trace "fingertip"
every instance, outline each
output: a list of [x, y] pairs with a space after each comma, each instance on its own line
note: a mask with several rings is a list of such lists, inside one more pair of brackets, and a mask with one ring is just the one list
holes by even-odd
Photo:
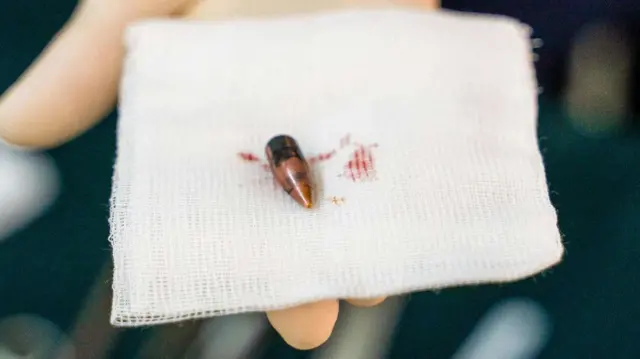
[[411, 0], [417, 3], [417, 5], [421, 6], [426, 8], [433, 9], [439, 8], [441, 4], [441, 0]]
[[401, 4], [420, 7], [426, 9], [435, 9], [439, 8], [441, 4], [441, 0], [395, 0]]
[[272, 311], [267, 313], [268, 318], [274, 328], [290, 346], [300, 350], [309, 350], [317, 348], [326, 342], [331, 335], [338, 317], [339, 308], [339, 304], [337, 300], [326, 300], [277, 311]]
[[381, 298], [361, 299], [352, 298], [350, 299], [346, 299], [346, 301], [352, 305], [359, 307], [371, 307], [376, 306], [384, 302], [387, 299], [384, 297], [379, 297]]
[[35, 120], [29, 116], [20, 112], [16, 113], [7, 109], [0, 103], [0, 143], [22, 150], [35, 150], [48, 149], [57, 146], [65, 141], [68, 137], [58, 135], [59, 131], [50, 131], [39, 129], [35, 126], [48, 122], [47, 118]]
[[440, 7], [441, 5], [441, 1], [439, 0], [424, 0], [427, 7], [435, 9]]

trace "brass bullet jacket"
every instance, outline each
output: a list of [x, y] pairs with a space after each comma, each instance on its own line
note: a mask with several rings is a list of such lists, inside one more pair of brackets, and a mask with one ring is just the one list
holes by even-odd
[[292, 137], [285, 135], [279, 135], [268, 141], [266, 148], [266, 156], [273, 174], [276, 180], [289, 195], [298, 203], [306, 208], [313, 208], [313, 185], [311, 179], [309, 166], [304, 157], [304, 156], [297, 143]]

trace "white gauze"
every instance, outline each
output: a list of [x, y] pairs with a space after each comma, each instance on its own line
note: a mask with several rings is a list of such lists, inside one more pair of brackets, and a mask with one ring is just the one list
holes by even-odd
[[[115, 265], [112, 323], [122, 326], [137, 326], [241, 312], [272, 310], [328, 298], [367, 298], [460, 285], [510, 281], [533, 275], [558, 262], [563, 252], [554, 209], [549, 199], [543, 165], [536, 138], [537, 93], [528, 28], [513, 20], [501, 17], [392, 9], [340, 11], [273, 19], [202, 22], [155, 20], [132, 25], [126, 36], [128, 51], [122, 82], [118, 142], [111, 209], [111, 238]], [[278, 133], [294, 136], [311, 165], [316, 184], [316, 209], [301, 208], [278, 187], [265, 167], [264, 145]]]

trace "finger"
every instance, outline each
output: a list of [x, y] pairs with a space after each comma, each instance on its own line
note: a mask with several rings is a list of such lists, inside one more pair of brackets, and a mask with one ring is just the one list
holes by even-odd
[[0, 136], [9, 142], [18, 145], [32, 147], [45, 147], [54, 146], [84, 131], [92, 125], [110, 109], [114, 102], [117, 86], [117, 78], [122, 60], [123, 52], [118, 39], [117, 26], [110, 21], [92, 23], [77, 17], [70, 21], [35, 63], [5, 95], [0, 102]]
[[429, 9], [435, 9], [440, 7], [440, 0], [395, 0], [402, 4], [404, 4], [416, 6]]
[[313, 349], [321, 345], [328, 340], [334, 328], [338, 315], [339, 305], [337, 300], [326, 300], [277, 311], [268, 312], [267, 316], [271, 324], [287, 343], [293, 347], [302, 350], [306, 350]]
[[439, 8], [441, 4], [440, 5], [441, 1], [439, 0], [417, 0], [419, 1], [423, 4], [422, 5], [428, 8], [435, 9], [435, 8]]
[[134, 6], [128, 6], [126, 2], [104, 1], [90, 1], [77, 10], [70, 20], [42, 54], [19, 80], [0, 100], [0, 137], [13, 144], [30, 147], [51, 147], [66, 141], [87, 130], [111, 110], [115, 102], [124, 51], [122, 40], [125, 27], [129, 22], [147, 16], [152, 16], [169, 9]]
[[[275, 0], [264, 2], [249, 0], [233, 0], [235, 1], [226, 0], [220, 1], [208, 0], [198, 2], [194, 3], [194, 6], [186, 11], [186, 17], [196, 19], [213, 19], [240, 16], [264, 16], [320, 10], [346, 6], [373, 5], [388, 4], [388, 0], [331, 0], [309, 1], [285, 0]], [[433, 9], [439, 7], [440, 0], [391, 0], [395, 3], [410, 5]]]
[[416, 5], [431, 9], [435, 9], [440, 7], [440, 0], [406, 0], [411, 2]]
[[352, 305], [359, 307], [372, 307], [380, 304], [385, 301], [386, 297], [380, 297], [382, 298], [362, 299], [347, 299], [346, 301]]

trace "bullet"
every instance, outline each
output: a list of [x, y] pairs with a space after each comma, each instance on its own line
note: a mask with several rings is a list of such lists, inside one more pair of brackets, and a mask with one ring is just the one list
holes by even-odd
[[275, 179], [292, 198], [301, 205], [306, 208], [312, 208], [313, 204], [313, 187], [309, 172], [310, 172], [309, 166], [304, 157], [297, 143], [292, 137], [285, 135], [279, 135], [268, 141], [266, 148], [266, 156]]

